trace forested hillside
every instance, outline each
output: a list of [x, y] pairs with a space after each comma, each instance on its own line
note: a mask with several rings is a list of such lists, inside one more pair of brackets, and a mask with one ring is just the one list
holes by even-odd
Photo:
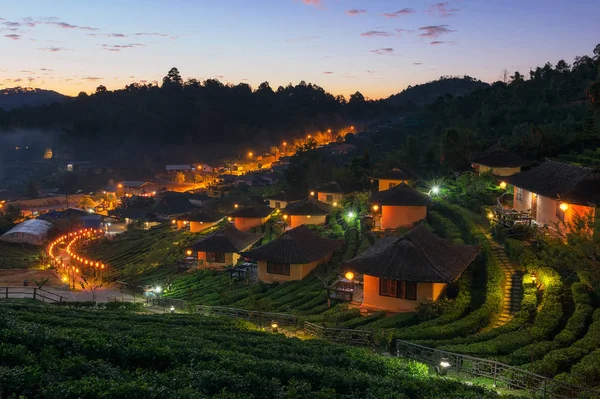
[[398, 105], [413, 103], [420, 106], [424, 105], [428, 105], [434, 102], [441, 96], [445, 96], [449, 95], [454, 97], [470, 95], [475, 90], [487, 88], [488, 84], [468, 76], [460, 77], [451, 77], [441, 76], [438, 80], [409, 87], [400, 93], [390, 96], [387, 101], [393, 104]]
[[46, 90], [35, 88], [14, 87], [16, 88], [13, 88], [0, 89], [0, 109], [8, 110], [19, 107], [26, 106], [36, 106], [49, 104], [56, 102], [64, 101], [68, 97], [57, 92], [50, 90]]

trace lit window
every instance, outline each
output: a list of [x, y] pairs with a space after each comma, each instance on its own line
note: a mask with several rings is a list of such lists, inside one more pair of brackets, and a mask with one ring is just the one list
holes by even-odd
[[417, 296], [417, 283], [413, 282], [396, 280], [380, 278], [380, 296], [385, 296], [397, 298], [402, 299], [412, 300], [416, 300]]
[[267, 273], [271, 274], [290, 275], [290, 265], [289, 263], [285, 263], [267, 262]]

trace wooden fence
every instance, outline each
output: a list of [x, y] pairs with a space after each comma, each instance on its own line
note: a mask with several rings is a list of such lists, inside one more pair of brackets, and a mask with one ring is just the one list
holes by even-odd
[[59, 304], [68, 301], [65, 297], [46, 290], [42, 288], [19, 286], [15, 286], [11, 287], [0, 287], [0, 299], [17, 298], [29, 298], [42, 301], [44, 302], [59, 303]]
[[218, 316], [241, 319], [253, 322], [259, 322], [259, 324], [266, 323], [270, 323], [274, 321], [281, 326], [288, 325], [296, 326], [298, 321], [296, 316], [290, 314], [266, 312], [254, 311], [224, 307], [212, 306], [196, 305], [196, 312], [208, 316]]
[[584, 394], [591, 398], [596, 397], [600, 398], [600, 392], [595, 391], [587, 388], [566, 383], [532, 373], [526, 370], [500, 363], [492, 360], [477, 358], [427, 347], [400, 340], [396, 340], [396, 346], [397, 356], [408, 358], [434, 366], [440, 366], [442, 359], [449, 364], [448, 371], [468, 374], [473, 376], [487, 378], [493, 381], [495, 386], [518, 390], [525, 390], [537, 397], [548, 399], [552, 398], [561, 399], [575, 399]]
[[338, 329], [340, 328], [329, 328], [305, 321], [304, 326], [305, 334], [314, 336], [334, 342], [349, 344], [367, 345], [369, 346], [374, 344], [373, 336], [373, 332], [368, 330]]
[[150, 307], [161, 307], [165, 309], [172, 306], [176, 309], [181, 310], [185, 309], [186, 310], [188, 309], [189, 305], [187, 301], [178, 299], [157, 297], [146, 297], [146, 305]]

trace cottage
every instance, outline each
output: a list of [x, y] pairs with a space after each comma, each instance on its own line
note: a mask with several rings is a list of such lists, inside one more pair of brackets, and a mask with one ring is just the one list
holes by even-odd
[[553, 227], [558, 223], [563, 222], [567, 223], [573, 220], [577, 215], [581, 216], [588, 215], [595, 216], [596, 208], [600, 202], [600, 172], [593, 169], [555, 161], [547, 160], [532, 168], [511, 176], [502, 177], [503, 181], [514, 186], [513, 199], [513, 208], [517, 211], [528, 214], [537, 224]]
[[409, 184], [414, 178], [412, 174], [406, 170], [395, 168], [385, 173], [383, 173], [373, 177], [373, 180], [378, 180], [378, 191], [382, 191], [387, 190], [402, 183]]
[[325, 225], [327, 216], [333, 211], [333, 205], [322, 202], [310, 196], [309, 198], [296, 202], [290, 204], [283, 210], [284, 218], [288, 224], [292, 229], [302, 225], [307, 225], [311, 224], [316, 225]]
[[266, 198], [269, 202], [269, 207], [273, 209], [282, 209], [286, 207], [290, 204], [301, 200], [307, 197], [298, 191], [292, 189], [288, 189], [267, 197]]
[[76, 194], [72, 195], [68, 195], [52, 196], [48, 197], [22, 200], [6, 203], [3, 205], [7, 207], [10, 206], [20, 210], [25, 217], [35, 217], [50, 211], [59, 211], [75, 207], [81, 200], [84, 196], [84, 194]]
[[[317, 199], [322, 202], [330, 204], [341, 204], [344, 197], [345, 191], [337, 182], [331, 182], [317, 188], [316, 193]], [[311, 194], [315, 192], [313, 191]]]
[[215, 226], [225, 218], [224, 214], [215, 211], [207, 210], [201, 210], [196, 212], [179, 216], [172, 221], [176, 225], [178, 229], [189, 228], [189, 231], [193, 233], [199, 232]]
[[510, 176], [520, 172], [523, 166], [531, 165], [532, 161], [518, 155], [500, 147], [496, 147], [475, 156], [471, 160], [471, 164], [474, 170], [479, 174], [491, 172], [493, 174], [499, 176]]
[[300, 280], [304, 278], [320, 264], [328, 262], [331, 258], [334, 251], [343, 245], [342, 241], [325, 238], [313, 232], [305, 226], [301, 225], [285, 233], [277, 239], [250, 251], [241, 254], [258, 261], [258, 272], [259, 280], [268, 283]]
[[198, 260], [208, 267], [220, 267], [228, 265], [236, 265], [240, 257], [239, 253], [248, 250], [262, 238], [263, 234], [253, 234], [240, 231], [232, 226], [220, 231], [209, 235], [194, 243], [188, 251], [188, 255], [197, 253]]
[[373, 196], [374, 225], [382, 230], [396, 229], [401, 227], [406, 228], [411, 228], [420, 221], [426, 218], [427, 214], [427, 207], [430, 202], [430, 197], [414, 189], [405, 183], [402, 183], [387, 190], [376, 192]]
[[229, 215], [230, 221], [233, 221], [237, 230], [246, 231], [254, 227], [262, 226], [266, 222], [274, 210], [262, 204], [254, 204], [254, 205], [237, 210]]
[[163, 196], [153, 209], [153, 211], [160, 220], [171, 220], [179, 216], [197, 211], [199, 207], [191, 202], [187, 196], [176, 193], [178, 194]]
[[384, 237], [358, 256], [344, 263], [343, 267], [355, 274], [363, 274], [363, 302], [361, 307], [395, 312], [414, 311], [418, 304], [428, 299], [437, 300], [445, 290], [447, 284], [457, 280], [480, 252], [478, 246], [458, 245], [437, 236], [421, 224], [401, 237]]
[[153, 182], [137, 181], [121, 181], [117, 186], [117, 193], [131, 196], [136, 195], [140, 196], [149, 195], [154, 195], [156, 192], [156, 186]]
[[179, 165], [166, 165], [165, 170], [166, 168], [166, 171], [171, 173], [174, 172], [187, 172], [192, 170], [192, 166], [188, 164], [181, 164]]

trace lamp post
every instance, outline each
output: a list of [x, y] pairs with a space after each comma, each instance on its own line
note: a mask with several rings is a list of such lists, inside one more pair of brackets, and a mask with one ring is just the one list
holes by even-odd
[[276, 321], [272, 321], [271, 326], [273, 334], [274, 333], [278, 333], [278, 323]]
[[448, 358], [442, 358], [439, 364], [439, 366], [436, 366], [436, 370], [439, 375], [442, 376], [446, 376], [451, 365]]

